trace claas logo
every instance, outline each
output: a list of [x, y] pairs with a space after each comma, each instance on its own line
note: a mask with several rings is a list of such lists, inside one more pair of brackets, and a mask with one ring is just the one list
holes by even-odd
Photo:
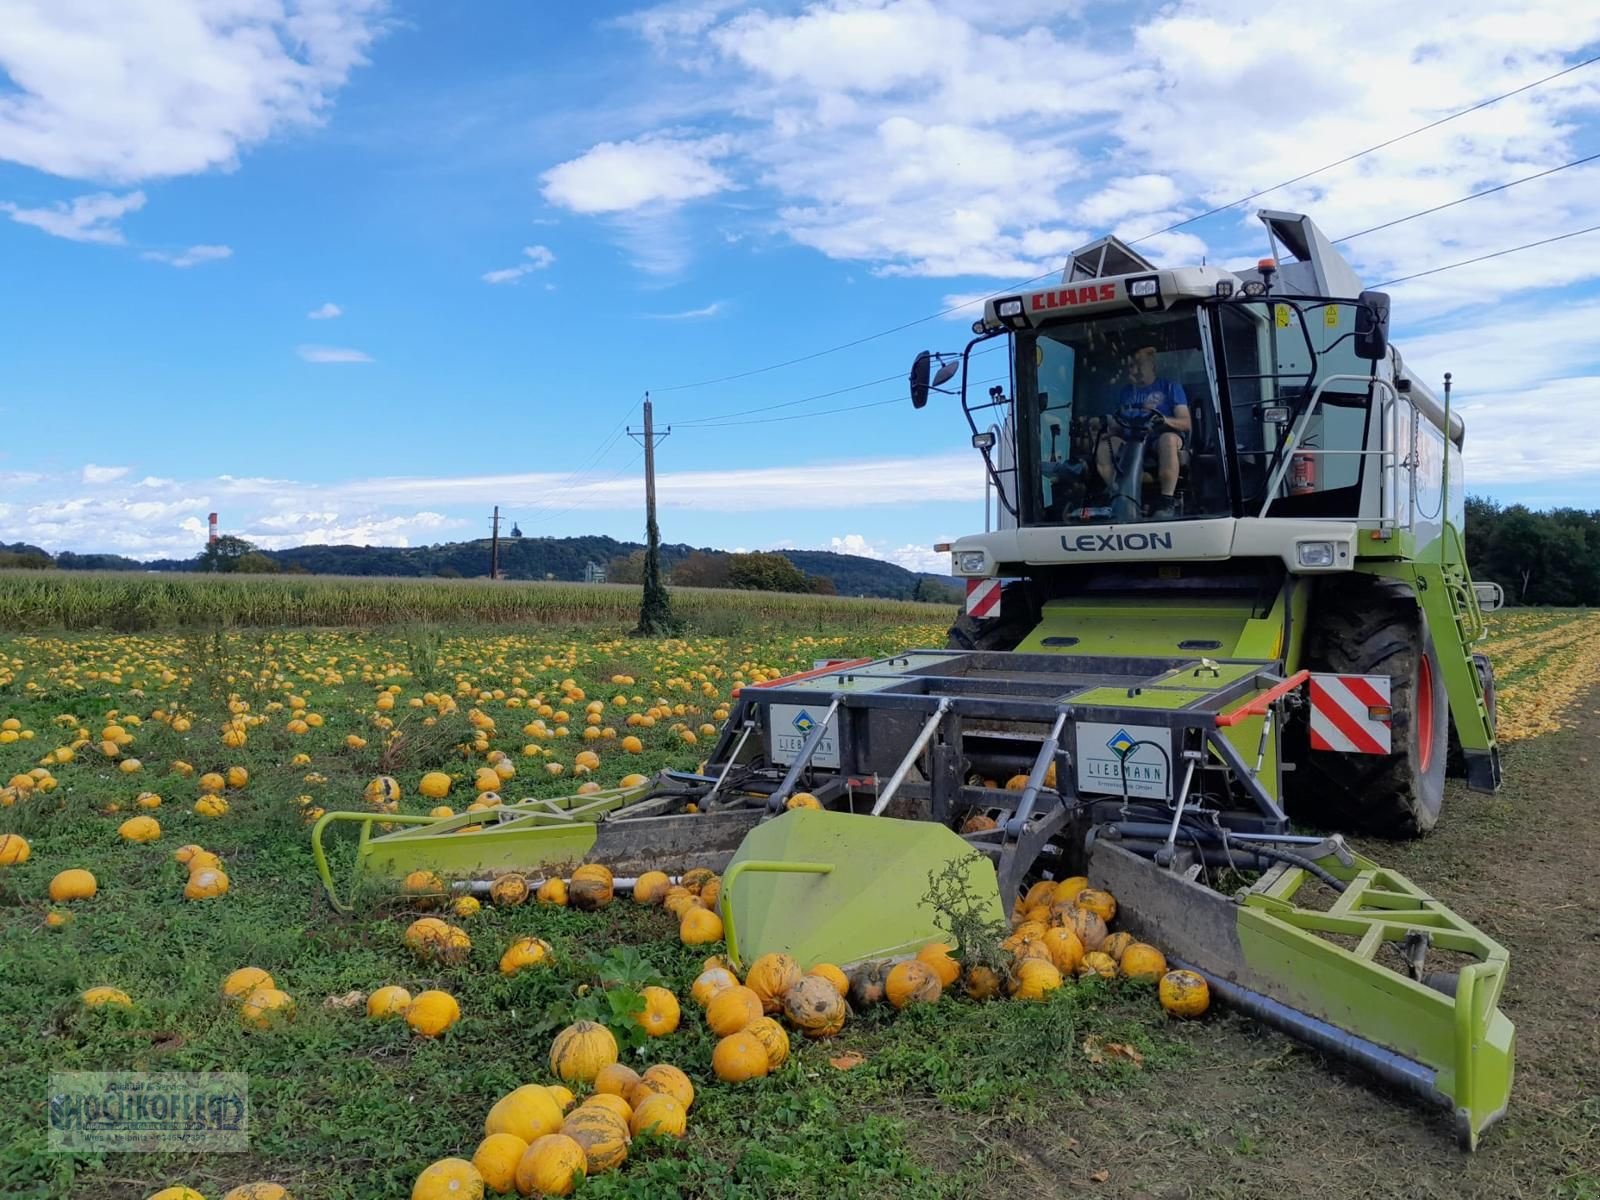
[[1116, 285], [1111, 283], [1085, 285], [1079, 288], [1066, 288], [1032, 294], [1030, 305], [1032, 311], [1114, 300], [1116, 296]]

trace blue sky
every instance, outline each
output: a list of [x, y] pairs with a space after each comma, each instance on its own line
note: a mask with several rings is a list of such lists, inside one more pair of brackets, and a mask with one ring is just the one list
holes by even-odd
[[[981, 474], [953, 407], [912, 412], [898, 380], [918, 348], [962, 345], [971, 308], [840, 352], [713, 386], [683, 387], [851, 342], [1053, 268], [1071, 247], [1108, 231], [1134, 238], [1560, 69], [1597, 51], [1600, 11], [1562, 3], [1478, 4], [1442, 38], [1434, 17], [1361, 0], [1319, 11], [1216, 0], [1099, 6], [1076, 0], [832, 0], [809, 4], [698, 2], [565, 8], [497, 0], [458, 5], [366, 0], [5, 0], [0, 28], [0, 484], [0, 540], [148, 556], [195, 553], [213, 508], [225, 529], [275, 547], [313, 540], [411, 544], [482, 535], [495, 502], [527, 534], [640, 536], [638, 448], [622, 433], [647, 388], [673, 432], [659, 453], [664, 536], [726, 547], [835, 547], [933, 567], [932, 542], [982, 527]], [[1508, 501], [1600, 506], [1600, 457], [1585, 429], [1600, 393], [1600, 233], [1394, 287], [1396, 338], [1414, 368], [1457, 376], [1474, 489]], [[1600, 151], [1600, 63], [1260, 200], [1309, 213], [1334, 237]], [[1356, 268], [1373, 283], [1600, 222], [1600, 172], [1590, 163], [1349, 243]], [[1252, 203], [1142, 244], [1159, 261], [1253, 261], [1262, 249]]]

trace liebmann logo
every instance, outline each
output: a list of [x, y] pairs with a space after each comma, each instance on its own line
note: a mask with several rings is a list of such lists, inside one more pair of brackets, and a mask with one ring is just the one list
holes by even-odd
[[201, 1150], [209, 1152], [234, 1152], [248, 1150], [248, 1076], [242, 1073], [55, 1072], [49, 1078], [49, 1148], [56, 1151], [147, 1152], [174, 1150]]

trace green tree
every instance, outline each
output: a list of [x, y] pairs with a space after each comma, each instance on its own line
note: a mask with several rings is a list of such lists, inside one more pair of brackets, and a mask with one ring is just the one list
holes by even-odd
[[731, 555], [729, 559], [729, 586], [736, 589], [803, 593], [809, 590], [806, 575], [783, 554], [774, 552], [755, 552]]
[[671, 568], [671, 580], [676, 586], [714, 588], [725, 588], [729, 586], [729, 555], [695, 550]]
[[196, 559], [196, 569], [204, 572], [231, 573], [238, 569], [239, 560], [247, 555], [260, 553], [253, 543], [233, 535], [224, 535], [209, 543]]
[[643, 549], [637, 550], [626, 556], [617, 557], [610, 560], [606, 567], [606, 577], [608, 582], [617, 583], [642, 584], [644, 580], [646, 553]]
[[234, 572], [246, 574], [278, 574], [283, 569], [277, 561], [258, 551], [250, 551], [239, 556], [234, 563]]

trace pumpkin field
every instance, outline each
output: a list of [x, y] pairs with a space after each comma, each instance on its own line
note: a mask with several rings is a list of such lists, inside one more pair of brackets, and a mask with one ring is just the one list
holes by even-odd
[[[889, 974], [848, 978], [824, 965], [758, 960], [741, 980], [721, 961], [714, 877], [641, 877], [631, 894], [589, 867], [531, 892], [519, 878], [474, 898], [454, 897], [425, 875], [398, 889], [361, 888], [347, 916], [325, 899], [310, 853], [310, 824], [332, 810], [424, 815], [602, 788], [701, 761], [739, 687], [836, 659], [942, 643], [947, 614], [928, 607], [804, 599], [789, 609], [745, 598], [698, 606], [681, 639], [648, 642], [624, 635], [625, 605], [560, 614], [560, 598], [594, 604], [579, 587], [540, 592], [552, 611], [437, 619], [448, 586], [428, 587], [427, 611], [402, 598], [326, 629], [329, 596], [281, 582], [253, 620], [246, 591], [226, 591], [227, 622], [182, 619], [182, 593], [91, 591], [74, 618], [60, 596], [10, 594], [0, 582], [1, 625], [64, 632], [0, 636], [0, 1195], [188, 1200], [337, 1200], [563, 1194], [596, 1197], [1260, 1196], [1316, 1187], [1336, 1195], [1600, 1195], [1600, 1128], [1592, 986], [1600, 954], [1586, 908], [1600, 790], [1587, 763], [1599, 726], [1600, 614], [1514, 609], [1491, 620], [1508, 788], [1493, 798], [1451, 788], [1439, 834], [1413, 845], [1374, 850], [1509, 945], [1522, 1071], [1509, 1115], [1471, 1159], [1456, 1152], [1438, 1121], [1366, 1079], [1235, 1015], [1179, 995], [1157, 952], [1117, 933], [1113, 898], [1062, 885], [1029, 897], [1042, 931], [1008, 988], [933, 947]], [[243, 1152], [57, 1153], [46, 1146], [50, 1071], [236, 1071], [249, 1076], [249, 1147]], [[354, 837], [334, 826], [329, 857], [341, 889], [349, 887]], [[1508, 899], [1529, 864], [1537, 860], [1538, 885]]]

